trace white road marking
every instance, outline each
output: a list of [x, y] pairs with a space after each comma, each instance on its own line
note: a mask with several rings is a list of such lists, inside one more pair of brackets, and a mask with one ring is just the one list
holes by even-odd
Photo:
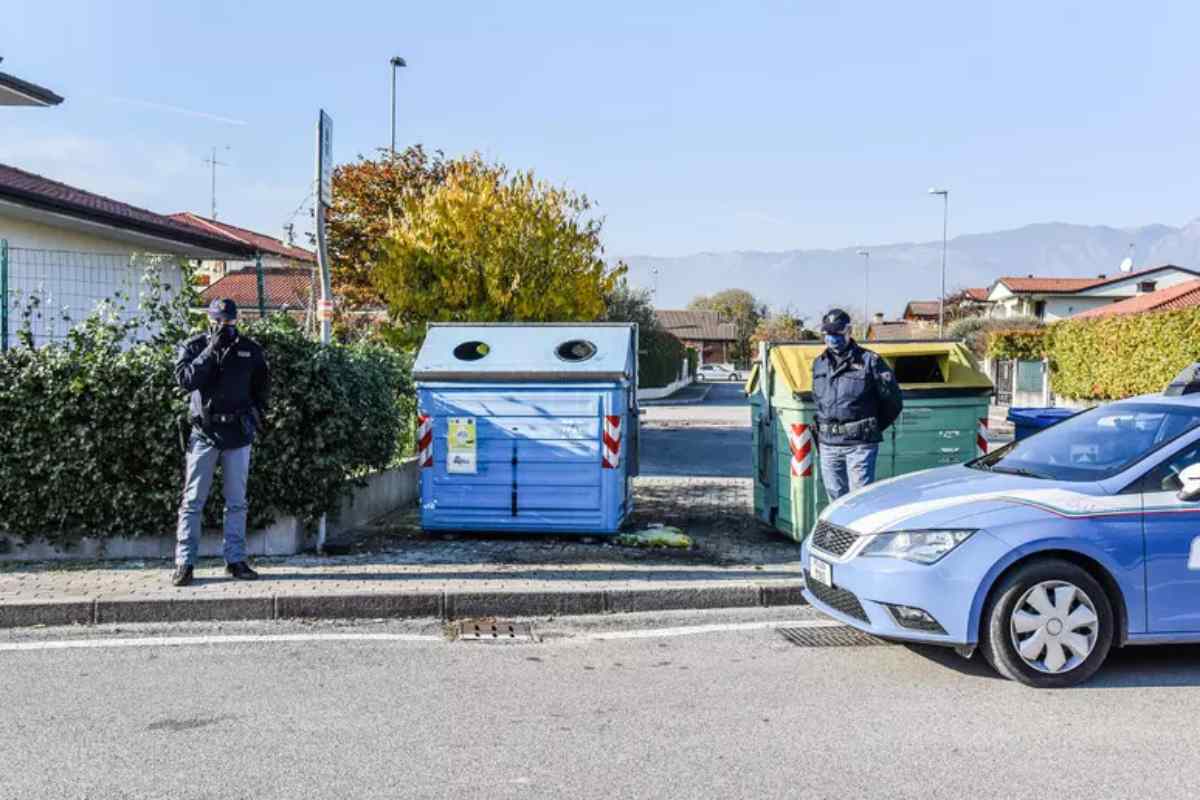
[[299, 643], [331, 641], [402, 642], [446, 642], [445, 637], [436, 635], [371, 633], [352, 633], [348, 634], [289, 634], [267, 635], [214, 635], [204, 636], [61, 640], [0, 643], [0, 652], [21, 651], [151, 647], [186, 646], [221, 644], [269, 643]]
[[[387, 642], [445, 643], [449, 641], [444, 636], [430, 634], [344, 633], [331, 634], [220, 635], [82, 639], [12, 642], [0, 642], [0, 652], [120, 648], [201, 646], [205, 645], [338, 642]], [[663, 638], [714, 633], [746, 631], [780, 628], [805, 628], [844, 627], [841, 622], [823, 619], [778, 620], [595, 632], [576, 635], [565, 641], [627, 640]]]
[[793, 621], [780, 620], [739, 623], [716, 624], [663, 628], [588, 633], [576, 638], [599, 640], [645, 639], [651, 638], [670, 637], [722, 632], [745, 631], [773, 628], [805, 628], [844, 627], [843, 623], [832, 620], [817, 620], [809, 619]]

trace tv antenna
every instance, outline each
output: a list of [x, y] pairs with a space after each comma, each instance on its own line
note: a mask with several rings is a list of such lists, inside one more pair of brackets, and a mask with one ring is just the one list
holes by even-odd
[[[218, 166], [227, 166], [227, 162], [221, 162], [217, 160], [217, 147], [213, 145], [211, 157], [206, 159], [202, 162], [211, 165], [211, 219], [216, 220], [217, 216], [216, 193], [216, 171]], [[232, 148], [226, 144], [223, 149], [227, 151]]]

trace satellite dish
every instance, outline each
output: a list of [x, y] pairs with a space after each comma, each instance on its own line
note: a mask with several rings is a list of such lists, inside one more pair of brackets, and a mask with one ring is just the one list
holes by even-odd
[[1127, 273], [1132, 271], [1133, 265], [1133, 259], [1130, 257], [1126, 257], [1121, 263], [1119, 267], [1121, 272]]

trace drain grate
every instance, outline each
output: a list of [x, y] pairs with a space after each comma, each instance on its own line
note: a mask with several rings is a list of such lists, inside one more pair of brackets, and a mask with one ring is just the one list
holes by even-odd
[[455, 621], [451, 626], [451, 638], [462, 641], [492, 642], [537, 641], [532, 625], [527, 623], [519, 623], [505, 620], [487, 619]]
[[848, 626], [821, 626], [817, 627], [808, 627], [778, 628], [777, 631], [788, 641], [794, 645], [802, 647], [850, 647], [891, 645], [892, 643], [870, 635]]

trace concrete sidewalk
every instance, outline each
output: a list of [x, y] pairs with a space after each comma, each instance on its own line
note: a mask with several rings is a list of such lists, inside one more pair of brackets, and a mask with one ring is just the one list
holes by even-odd
[[0, 565], [0, 627], [99, 623], [322, 618], [534, 616], [802, 604], [798, 547], [757, 524], [750, 513], [750, 479], [638, 479], [635, 485], [637, 509], [633, 522], [639, 527], [659, 522], [682, 527], [694, 540], [691, 550], [644, 550], [619, 546], [604, 537], [427, 536], [419, 530], [415, 509], [399, 513], [360, 531], [348, 554], [325, 557], [310, 555], [258, 560], [259, 582], [236, 582], [226, 577], [219, 559], [199, 563], [195, 585], [180, 590], [169, 585], [169, 562], [94, 562]]

